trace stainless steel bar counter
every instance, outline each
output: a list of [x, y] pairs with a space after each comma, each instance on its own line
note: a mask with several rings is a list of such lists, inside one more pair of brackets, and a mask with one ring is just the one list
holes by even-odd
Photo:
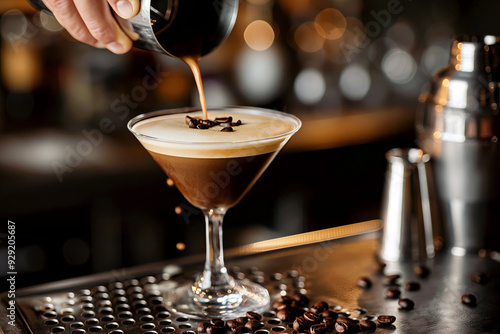
[[[374, 266], [377, 247], [377, 235], [374, 231], [380, 228], [380, 222], [373, 221], [262, 242], [228, 251], [228, 267], [234, 276], [259, 282], [268, 288], [272, 303], [286, 294], [306, 293], [312, 303], [323, 300], [337, 313], [359, 319], [369, 318], [375, 320], [378, 315], [392, 315], [396, 317], [394, 324], [387, 327], [377, 326], [376, 333], [500, 333], [499, 311], [500, 299], [500, 263], [492, 259], [475, 256], [456, 257], [442, 252], [425, 264], [431, 270], [427, 278], [421, 278], [414, 273], [415, 263], [388, 263], [382, 275]], [[192, 257], [61, 281], [18, 290], [15, 299], [15, 326], [9, 325], [8, 293], [1, 294], [0, 326], [4, 333], [148, 333], [172, 333], [195, 334], [200, 320], [173, 312], [163, 302], [162, 295], [168, 290], [169, 282], [180, 277], [190, 278], [202, 265], [202, 257]], [[400, 274], [399, 286], [402, 298], [411, 298], [415, 303], [414, 309], [407, 311], [399, 310], [398, 299], [385, 299], [385, 275]], [[264, 314], [262, 329], [256, 330], [256, 334], [294, 333], [291, 323], [276, 319], [276, 312], [271, 309]], [[472, 307], [462, 304], [461, 295], [472, 292], [477, 298], [477, 305]], [[484, 272], [489, 279], [480, 285], [472, 281], [470, 275], [475, 272]], [[356, 285], [360, 276], [368, 276], [373, 283], [369, 289], [361, 289]], [[404, 287], [409, 280], [421, 283], [419, 291], [407, 291]]]

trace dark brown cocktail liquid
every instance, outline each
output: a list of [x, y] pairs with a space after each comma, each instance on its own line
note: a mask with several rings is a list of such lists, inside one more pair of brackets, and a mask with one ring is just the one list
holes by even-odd
[[254, 156], [240, 157], [216, 158], [190, 158], [165, 155], [149, 151], [153, 158], [164, 171], [174, 182], [178, 189], [191, 204], [201, 209], [220, 208], [230, 208], [240, 201], [240, 200], [253, 185], [274, 158], [277, 152], [273, 152]]

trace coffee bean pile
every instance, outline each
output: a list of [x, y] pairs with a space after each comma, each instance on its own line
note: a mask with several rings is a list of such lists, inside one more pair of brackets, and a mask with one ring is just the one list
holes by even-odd
[[229, 330], [234, 333], [238, 334], [255, 332], [254, 331], [263, 327], [264, 325], [261, 321], [262, 317], [259, 313], [248, 311], [245, 317], [239, 317], [233, 320], [229, 320], [225, 322], [223, 320], [216, 318], [210, 320], [210, 322], [203, 322], [199, 324], [197, 329], [198, 333], [217, 334], [225, 334]]
[[233, 127], [243, 125], [241, 120], [234, 122], [232, 116], [226, 117], [215, 118], [214, 120], [207, 120], [198, 118], [190, 117], [188, 114], [185, 118], [185, 121], [189, 128], [198, 129], [205, 130], [203, 129], [208, 129], [215, 126], [222, 126], [221, 132], [232, 132], [234, 131]]

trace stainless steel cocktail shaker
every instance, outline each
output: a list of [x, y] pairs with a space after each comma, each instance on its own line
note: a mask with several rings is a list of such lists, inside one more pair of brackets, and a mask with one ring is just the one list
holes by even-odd
[[[139, 48], [160, 53], [179, 58], [186, 56], [203, 56], [218, 47], [227, 37], [233, 28], [238, 12], [238, 0], [141, 0], [141, 8], [138, 15], [128, 20], [117, 18], [124, 31], [133, 39], [133, 45]], [[48, 10], [42, 0], [28, 0], [39, 10]]]
[[500, 136], [500, 37], [489, 36], [461, 37], [452, 42], [450, 64], [435, 75], [427, 92], [421, 96], [422, 107], [417, 118], [417, 129], [419, 144], [424, 151], [432, 156], [432, 161], [446, 232], [445, 241], [454, 255], [463, 255], [469, 252], [476, 252], [482, 249], [493, 250], [500, 250], [500, 145], [498, 141]]

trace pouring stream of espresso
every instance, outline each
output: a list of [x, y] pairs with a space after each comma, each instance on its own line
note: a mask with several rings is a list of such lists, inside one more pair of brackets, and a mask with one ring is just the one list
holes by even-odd
[[202, 79], [201, 74], [198, 63], [198, 58], [196, 58], [192, 56], [186, 56], [181, 58], [190, 68], [193, 73], [197, 86], [199, 94], [200, 102], [201, 107], [203, 111], [203, 116], [204, 120], [208, 120], [208, 116], [205, 97], [203, 87]]

